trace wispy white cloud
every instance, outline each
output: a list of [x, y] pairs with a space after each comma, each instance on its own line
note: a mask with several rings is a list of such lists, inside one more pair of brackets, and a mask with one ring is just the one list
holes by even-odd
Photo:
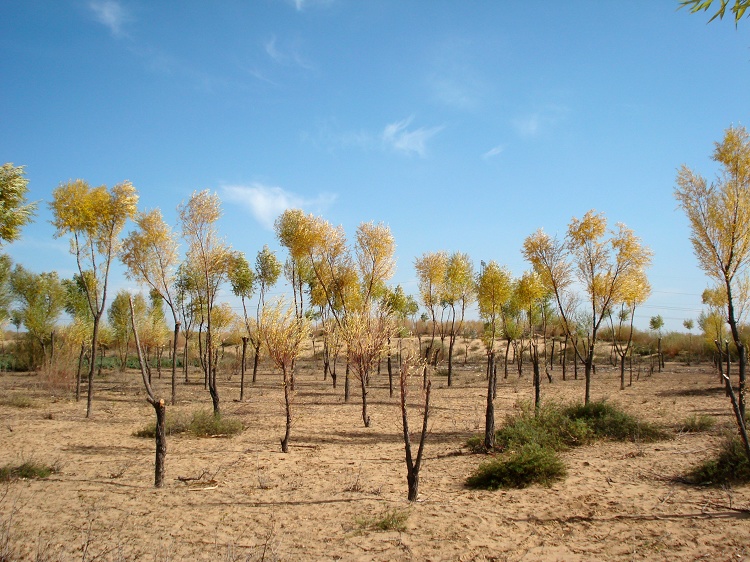
[[381, 137], [384, 143], [397, 151], [409, 154], [416, 154], [421, 157], [425, 157], [427, 152], [427, 142], [443, 130], [444, 126], [439, 126], [428, 128], [422, 127], [412, 130], [408, 130], [413, 118], [413, 116], [403, 120], [388, 124], [383, 131]]
[[277, 38], [273, 36], [264, 43], [264, 50], [271, 60], [278, 64], [285, 66], [298, 66], [307, 70], [313, 70], [314, 66], [301, 55], [296, 47], [281, 47], [277, 46]]
[[326, 7], [333, 4], [333, 0], [291, 0], [291, 2], [294, 6], [297, 11], [302, 12], [307, 8], [313, 6], [317, 6]]
[[124, 29], [124, 25], [133, 20], [131, 16], [117, 0], [91, 0], [88, 5], [89, 8], [93, 13], [97, 21], [109, 28], [110, 32], [116, 37], [121, 37], [125, 35]]
[[322, 193], [312, 199], [303, 197], [274, 186], [268, 186], [258, 183], [254, 183], [248, 186], [223, 186], [223, 192], [226, 199], [240, 204], [248, 208], [256, 220], [266, 229], [273, 230], [275, 219], [287, 209], [298, 208], [320, 212], [329, 207], [337, 198], [336, 194], [328, 193]]
[[568, 115], [569, 111], [568, 107], [557, 105], [549, 105], [541, 109], [530, 114], [515, 119], [511, 122], [520, 136], [530, 138], [537, 137], [556, 125]]
[[482, 159], [489, 159], [495, 157], [505, 151], [506, 145], [502, 144], [503, 145], [498, 145], [492, 148], [486, 152], [482, 154]]

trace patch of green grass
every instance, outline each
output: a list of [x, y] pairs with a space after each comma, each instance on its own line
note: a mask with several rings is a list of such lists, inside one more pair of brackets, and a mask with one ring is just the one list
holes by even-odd
[[[166, 435], [174, 435], [186, 433], [198, 437], [229, 437], [239, 433], [244, 429], [241, 420], [229, 417], [215, 416], [212, 411], [204, 410], [196, 411], [190, 416], [183, 414], [172, 414], [168, 409], [166, 419]], [[133, 434], [137, 437], [154, 438], [156, 430], [155, 420]]]
[[566, 471], [564, 464], [557, 456], [556, 452], [548, 447], [541, 446], [533, 443], [529, 443], [524, 445], [516, 452], [496, 458], [482, 464], [478, 468], [466, 481], [467, 487], [494, 490], [500, 488], [525, 488], [537, 482], [547, 486], [565, 477]]
[[619, 441], [654, 441], [667, 438], [667, 434], [653, 424], [640, 421], [611, 404], [605, 401], [599, 401], [569, 406], [563, 409], [563, 415], [573, 421], [583, 421], [590, 429], [594, 437], [600, 439], [611, 439]]
[[26, 461], [19, 465], [6, 465], [0, 468], [0, 482], [6, 482], [18, 479], [43, 479], [48, 477], [52, 474], [57, 471], [57, 467], [53, 466], [49, 466], [35, 461]]
[[694, 414], [685, 419], [679, 427], [678, 430], [684, 433], [695, 433], [709, 431], [715, 426], [716, 422], [715, 418], [709, 415], [703, 414], [698, 415]]
[[406, 525], [409, 515], [409, 510], [404, 510], [395, 509], [391, 510], [386, 510], [378, 516], [359, 518], [356, 520], [359, 527], [364, 530], [385, 531], [395, 531], [404, 532], [406, 529]]
[[741, 438], [736, 435], [729, 435], [722, 444], [716, 458], [710, 459], [695, 467], [684, 477], [691, 484], [714, 486], [745, 484], [750, 483], [750, 465]]

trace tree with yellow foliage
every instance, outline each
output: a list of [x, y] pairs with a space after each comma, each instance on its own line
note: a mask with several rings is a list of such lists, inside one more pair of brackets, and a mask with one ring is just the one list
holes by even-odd
[[499, 266], [494, 260], [486, 264], [482, 263], [482, 268], [477, 278], [477, 288], [476, 292], [480, 318], [485, 322], [485, 329], [482, 337], [487, 353], [487, 365], [488, 383], [486, 409], [484, 446], [488, 451], [495, 447], [495, 436], [494, 400], [496, 392], [495, 343], [500, 334], [502, 314], [502, 309], [511, 298], [512, 290], [512, 280], [510, 272], [506, 268]]
[[571, 303], [576, 300], [574, 281], [578, 282], [583, 289], [587, 324], [582, 357], [577, 345], [576, 353], [583, 362], [585, 371], [585, 403], [589, 403], [591, 375], [594, 361], [594, 352], [599, 330], [611, 307], [618, 299], [629, 279], [643, 271], [650, 265], [652, 253], [631, 230], [619, 223], [616, 230], [608, 232], [606, 219], [603, 214], [589, 210], [582, 219], [572, 218], [564, 241], [547, 234], [541, 229], [525, 239], [522, 251], [526, 260], [530, 262], [546, 289], [554, 295], [564, 328], [570, 336], [576, 331], [574, 320], [571, 316]]
[[90, 368], [88, 378], [88, 388], [86, 417], [90, 417], [92, 409], [93, 387], [97, 348], [101, 319], [105, 311], [110, 268], [113, 260], [120, 248], [120, 235], [127, 221], [135, 216], [137, 209], [138, 195], [132, 184], [127, 181], [116, 185], [110, 190], [104, 185], [93, 188], [83, 180], [75, 180], [58, 186], [53, 192], [53, 201], [49, 204], [55, 219], [51, 222], [56, 228], [55, 237], [71, 235], [70, 251], [75, 257], [89, 308], [93, 318]]
[[285, 304], [284, 300], [280, 300], [274, 305], [261, 309], [260, 333], [270, 358], [275, 365], [282, 371], [282, 382], [284, 393], [285, 415], [285, 433], [281, 441], [282, 452], [287, 453], [292, 424], [293, 413], [292, 409], [294, 393], [291, 382], [293, 366], [301, 351], [302, 342], [309, 336], [309, 322], [306, 318], [298, 319], [294, 308]]
[[206, 330], [205, 334], [206, 358], [204, 366], [206, 379], [213, 406], [214, 415], [220, 416], [220, 403], [216, 375], [217, 366], [214, 352], [217, 344], [214, 340], [213, 312], [219, 288], [226, 280], [235, 255], [219, 235], [216, 224], [221, 216], [220, 200], [217, 194], [205, 191], [194, 192], [189, 200], [178, 207], [183, 237], [188, 243], [187, 261], [191, 264], [190, 268], [197, 273], [197, 290], [204, 300], [202, 310], [205, 315]]
[[689, 220], [691, 231], [690, 239], [700, 267], [721, 289], [721, 297], [726, 307], [726, 317], [738, 355], [739, 385], [739, 396], [736, 400], [728, 375], [725, 379], [728, 392], [730, 392], [738, 426], [742, 435], [747, 455], [750, 460], [750, 447], [745, 426], [745, 396], [747, 353], [739, 331], [739, 316], [745, 303], [741, 297], [750, 261], [750, 136], [744, 127], [731, 127], [725, 131], [722, 142], [716, 143], [712, 159], [720, 165], [721, 172], [714, 182], [710, 182], [684, 165], [679, 170], [676, 182], [675, 197]]
[[178, 245], [175, 234], [165, 222], [159, 209], [155, 209], [149, 212], [139, 213], [136, 219], [137, 228], [124, 239], [120, 258], [126, 267], [126, 275], [130, 278], [145, 284], [166, 303], [172, 315], [174, 330], [172, 342], [172, 374], [171, 405], [176, 404], [176, 384], [177, 344], [180, 327], [176, 297], [177, 268], [179, 264]]

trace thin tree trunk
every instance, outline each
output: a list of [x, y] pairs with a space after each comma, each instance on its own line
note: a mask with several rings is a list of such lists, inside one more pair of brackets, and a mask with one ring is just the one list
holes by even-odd
[[242, 336], [242, 350], [240, 370], [241, 375], [240, 388], [240, 402], [244, 401], [244, 384], [246, 365], [246, 355], [248, 340], [248, 336]]
[[291, 401], [291, 395], [292, 391], [290, 381], [291, 383], [286, 367], [282, 367], [283, 369], [285, 408], [286, 421], [285, 426], [285, 434], [281, 442], [282, 453], [288, 453], [288, 445], [291, 429], [292, 422]]
[[401, 408], [407, 473], [408, 501], [416, 501], [418, 497], [419, 475], [421, 467], [428, 425], [429, 404], [431, 385], [431, 381], [428, 381], [427, 387], [425, 393], [425, 403], [424, 407], [422, 428], [416, 461], [413, 460], [409, 430], [406, 403], [406, 374], [403, 366], [400, 381]]
[[492, 351], [488, 353], [488, 384], [485, 421], [485, 431], [484, 446], [487, 451], [491, 451], [495, 445], [495, 431], [494, 408], [493, 394], [494, 380], [494, 373], [495, 371], [493, 363], [494, 355]]
[[177, 359], [178, 339], [181, 325], [180, 321], [176, 321], [173, 336], [172, 349], [171, 354], [172, 352], [171, 379], [171, 404], [175, 406], [176, 402]]
[[92, 410], [94, 376], [96, 368], [96, 349], [98, 341], [99, 328], [99, 324], [101, 316], [98, 315], [94, 317], [91, 350], [91, 362], [88, 377], [87, 404], [86, 418], [90, 417]]

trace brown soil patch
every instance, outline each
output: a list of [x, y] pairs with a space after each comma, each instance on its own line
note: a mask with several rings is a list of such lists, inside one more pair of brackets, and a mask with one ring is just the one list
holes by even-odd
[[[245, 403], [237, 402], [239, 377], [221, 377], [220, 390], [225, 414], [241, 417], [247, 429], [238, 437], [206, 439], [178, 436], [168, 438], [167, 485], [161, 490], [153, 489], [153, 440], [133, 437], [133, 432], [154, 419], [137, 372], [109, 373], [97, 381], [93, 419], [85, 420], [85, 403], [45, 391], [35, 374], [0, 374], [0, 396], [23, 395], [31, 398], [31, 407], [16, 407], [9, 400], [0, 401], [0, 465], [31, 459], [61, 466], [60, 472], [43, 481], [16, 481], [0, 488], [0, 538], [15, 559], [62, 560], [448, 560], [736, 560], [750, 557], [749, 489], [692, 488], [669, 480], [712, 454], [724, 429], [733, 427], [730, 406], [709, 366], [668, 365], [665, 372], [642, 377], [620, 392], [617, 372], [600, 366], [594, 380], [592, 397], [617, 402], [628, 412], [671, 429], [692, 413], [717, 416], [717, 428], [705, 434], [676, 434], [673, 440], [645, 444], [601, 443], [561, 454], [570, 472], [566, 480], [553, 486], [495, 492], [467, 490], [462, 481], [484, 458], [467, 452], [463, 443], [483, 428], [485, 385], [481, 364], [459, 369], [454, 387], [448, 388], [443, 376], [433, 376], [433, 408], [418, 503], [406, 502], [406, 471], [397, 397], [389, 398], [386, 375], [374, 376], [370, 396], [371, 429], [362, 427], [357, 386], [352, 384], [352, 401], [344, 403], [342, 373], [337, 390], [321, 379], [319, 366], [304, 365], [299, 376], [289, 455], [279, 452], [284, 420], [280, 376], [264, 368], [256, 385], [247, 384]], [[519, 401], [532, 399], [530, 377], [501, 379], [496, 406], [498, 427]], [[553, 384], [544, 383], [543, 400], [569, 402], [583, 398], [583, 380], [561, 381], [559, 368]], [[200, 384], [179, 385], [177, 411], [210, 408], [210, 397]], [[374, 531], [364, 523], [392, 510], [408, 512], [405, 531]], [[168, 380], [155, 380], [157, 394], [168, 396]], [[411, 426], [419, 427], [419, 410], [415, 405]], [[410, 398], [418, 402], [418, 379]]]

